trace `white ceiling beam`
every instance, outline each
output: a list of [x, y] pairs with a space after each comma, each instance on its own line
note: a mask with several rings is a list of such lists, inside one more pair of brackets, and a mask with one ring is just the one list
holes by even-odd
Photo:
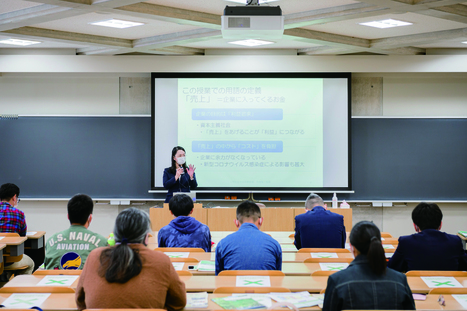
[[180, 45], [193, 42], [199, 42], [205, 40], [210, 40], [220, 38], [222, 38], [221, 31], [217, 30], [207, 29], [198, 29], [194, 30], [149, 37], [141, 39], [134, 40], [133, 43], [135, 50], [141, 51], [145, 51], [158, 48], [164, 48], [169, 46]]
[[371, 47], [376, 48], [383, 49], [387, 49], [403, 47], [425, 44], [446, 40], [467, 38], [467, 28], [460, 28], [462, 29], [447, 30], [428, 33], [410, 35], [402, 36], [380, 39], [371, 40]]
[[370, 48], [370, 40], [328, 33], [311, 30], [300, 28], [296, 28], [294, 29], [288, 29], [284, 31], [284, 36], [288, 37], [293, 40], [323, 45], [359, 47]]

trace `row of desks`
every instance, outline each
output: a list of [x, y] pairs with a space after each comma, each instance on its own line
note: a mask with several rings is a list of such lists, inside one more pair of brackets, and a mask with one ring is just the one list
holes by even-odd
[[[45, 302], [37, 306], [44, 310], [58, 311], [59, 310], [78, 310], [75, 301], [75, 294], [51, 294], [45, 301]], [[437, 302], [439, 295], [427, 295], [426, 300], [422, 301], [418, 300], [415, 301], [416, 309], [419, 310], [466, 310], [450, 295], [444, 295], [445, 301], [445, 306], [442, 306]], [[209, 302], [207, 308], [185, 308], [185, 310], [221, 310], [222, 308], [213, 302], [211, 298], [225, 297], [230, 295], [227, 294], [208, 294]], [[1, 304], [13, 294], [0, 294], [0, 304]], [[304, 308], [299, 310], [319, 310], [319, 306], [308, 308]], [[282, 310], [290, 310], [284, 308]]]
[[[293, 292], [307, 291], [311, 293], [319, 293], [326, 288], [328, 276], [290, 276], [270, 276], [270, 282], [272, 287], [284, 287], [289, 289]], [[236, 276], [219, 276], [197, 275], [191, 276], [180, 276], [180, 278], [185, 284], [187, 292], [212, 292], [219, 287], [236, 287]], [[24, 290], [30, 290], [35, 287], [45, 277], [42, 275], [19, 275], [6, 284], [0, 291], [4, 292], [12, 287], [20, 287]], [[408, 283], [413, 293], [427, 294], [431, 290], [420, 277], [408, 276]], [[467, 277], [457, 277], [455, 278], [463, 287], [467, 287]], [[69, 287], [76, 288], [78, 279]]]

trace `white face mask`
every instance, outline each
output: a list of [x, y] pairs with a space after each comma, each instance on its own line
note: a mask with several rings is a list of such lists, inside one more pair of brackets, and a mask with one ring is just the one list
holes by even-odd
[[186, 161], [186, 157], [180, 157], [176, 159], [178, 164], [181, 165], [183, 165]]

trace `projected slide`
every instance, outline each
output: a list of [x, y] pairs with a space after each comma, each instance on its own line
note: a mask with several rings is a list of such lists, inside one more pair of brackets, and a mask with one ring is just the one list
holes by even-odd
[[197, 167], [196, 173], [198, 182], [204, 187], [285, 187], [323, 187], [323, 79], [201, 79], [178, 79], [177, 97], [178, 101], [178, 145], [184, 146], [187, 152], [187, 161]]

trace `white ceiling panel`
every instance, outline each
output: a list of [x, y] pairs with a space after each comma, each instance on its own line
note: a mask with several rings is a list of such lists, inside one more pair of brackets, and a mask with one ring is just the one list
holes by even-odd
[[[421, 15], [413, 13], [407, 13], [403, 14], [387, 14], [378, 16], [355, 19], [330, 23], [321, 25], [316, 25], [304, 27], [304, 28], [318, 31], [368, 39], [374, 39], [416, 34], [423, 33], [446, 30], [463, 28], [467, 28], [467, 24], [445, 20], [438, 18]], [[390, 19], [390, 18], [413, 23], [411, 26], [406, 26], [382, 29], [359, 25], [359, 23], [379, 20]]]
[[41, 5], [41, 3], [37, 3], [28, 1], [14, 0], [0, 0], [0, 14], [3, 14], [16, 11], [33, 7]]
[[[187, 25], [181, 25], [172, 23], [122, 15], [113, 14], [89, 13], [83, 15], [37, 24], [33, 26], [35, 27], [70, 32], [75, 32], [85, 34], [128, 39], [136, 39], [171, 33], [197, 29], [198, 27]], [[106, 20], [109, 19], [118, 19], [136, 22], [141, 22], [146, 24], [144, 25], [123, 29], [119, 29], [100, 26], [91, 25], [88, 23]]]

